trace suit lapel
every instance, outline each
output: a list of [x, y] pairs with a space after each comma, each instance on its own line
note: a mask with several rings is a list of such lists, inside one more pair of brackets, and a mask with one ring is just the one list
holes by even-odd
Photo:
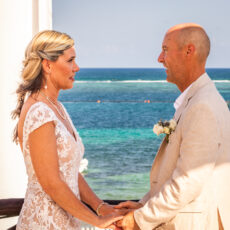
[[151, 190], [155, 187], [153, 187], [151, 186], [155, 184], [157, 183], [157, 179], [156, 174], [157, 176], [158, 169], [160, 166], [160, 160], [162, 155], [165, 151], [164, 150], [167, 145], [167, 142], [165, 137], [162, 142], [154, 159], [150, 173], [150, 181], [151, 185], [150, 184]]
[[[199, 90], [199, 89], [212, 82], [211, 80], [205, 72], [200, 78], [195, 81], [187, 93], [182, 104], [177, 110], [175, 113], [174, 118], [177, 123], [179, 122], [182, 114], [184, 110], [187, 106], [192, 98]], [[151, 184], [157, 183], [157, 174], [159, 170], [160, 164], [161, 159], [165, 152], [166, 147], [168, 143], [167, 144], [166, 138], [164, 138], [160, 146], [156, 156], [153, 163], [150, 175], [151, 186], [153, 190], [154, 189], [154, 185], [153, 188]]]

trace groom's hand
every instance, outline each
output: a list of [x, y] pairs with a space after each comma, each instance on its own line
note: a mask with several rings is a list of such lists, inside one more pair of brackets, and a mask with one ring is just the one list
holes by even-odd
[[121, 220], [117, 222], [117, 226], [122, 228], [124, 230], [140, 230], [140, 229], [136, 222], [134, 218], [134, 211], [132, 211], [125, 215], [124, 218]]
[[132, 210], [135, 209], [141, 208], [143, 205], [141, 203], [132, 201], [125, 201], [127, 202], [122, 202], [119, 204], [115, 206], [114, 207], [114, 208], [119, 209], [125, 208], [128, 209]]

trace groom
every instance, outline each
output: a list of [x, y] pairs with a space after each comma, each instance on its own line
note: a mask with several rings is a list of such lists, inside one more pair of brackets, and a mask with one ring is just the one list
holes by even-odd
[[163, 64], [166, 69], [167, 81], [176, 84], [181, 93], [174, 105], [176, 110], [174, 117], [177, 123], [175, 131], [169, 136], [169, 140], [164, 139], [159, 149], [151, 169], [150, 178], [150, 191], [137, 203], [129, 201], [119, 204], [116, 208], [127, 208], [132, 209], [124, 218], [120, 225], [125, 230], [150, 230], [154, 229], [161, 230], [209, 230], [230, 229], [230, 182], [229, 178], [230, 172], [230, 113], [226, 103], [218, 92], [214, 84], [205, 71], [205, 65], [210, 49], [210, 42], [206, 33], [202, 27], [196, 24], [187, 23], [174, 26], [168, 30], [164, 38], [162, 46], [162, 51], [158, 59], [159, 62]]

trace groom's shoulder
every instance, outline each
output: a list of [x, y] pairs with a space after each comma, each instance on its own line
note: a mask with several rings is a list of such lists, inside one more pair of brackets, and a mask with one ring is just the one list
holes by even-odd
[[219, 105], [223, 105], [226, 106], [226, 102], [225, 101], [217, 89], [214, 83], [213, 82], [209, 82], [209, 84], [207, 84], [202, 87], [198, 90], [194, 96], [191, 101], [194, 102], [191, 104], [204, 104], [213, 108], [219, 107]]
[[194, 96], [192, 97], [190, 102], [187, 108], [187, 112], [196, 111], [196, 113], [199, 113], [202, 109], [202, 111], [206, 110], [208, 114], [209, 113], [213, 115], [219, 120], [218, 117], [223, 116], [229, 116], [230, 114], [228, 106], [226, 102], [222, 96], [220, 94], [217, 89], [214, 84], [209, 84], [208, 84], [198, 90]]

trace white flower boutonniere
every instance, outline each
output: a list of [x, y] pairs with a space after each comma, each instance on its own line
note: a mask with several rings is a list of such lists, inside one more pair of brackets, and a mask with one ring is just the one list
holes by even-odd
[[174, 119], [169, 120], [171, 121], [161, 121], [161, 120], [156, 124], [155, 124], [153, 128], [153, 132], [158, 135], [163, 133], [166, 134], [166, 139], [168, 143], [168, 141], [169, 135], [174, 131], [175, 131], [177, 123], [176, 122]]

